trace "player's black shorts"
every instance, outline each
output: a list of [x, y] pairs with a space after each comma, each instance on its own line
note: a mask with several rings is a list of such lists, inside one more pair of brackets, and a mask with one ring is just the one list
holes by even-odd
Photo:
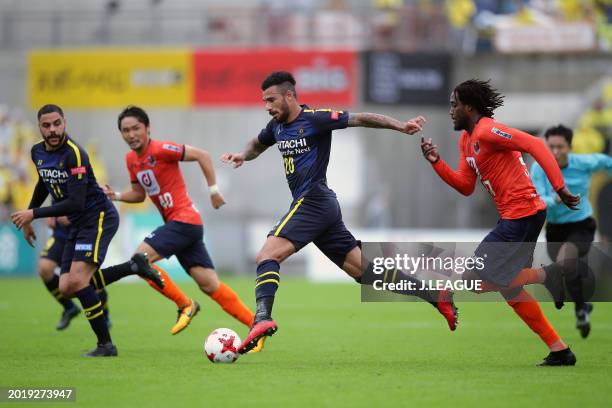
[[548, 223], [546, 227], [547, 251], [552, 260], [555, 261], [561, 246], [565, 242], [570, 242], [576, 245], [578, 249], [580, 257], [585, 256], [589, 251], [594, 238], [596, 227], [596, 222], [591, 216], [581, 221], [561, 224], [554, 224]]
[[473, 270], [483, 279], [501, 286], [508, 286], [511, 282], [522, 269], [532, 266], [536, 242], [546, 219], [546, 211], [544, 210], [530, 216], [518, 219], [500, 219], [495, 227], [484, 239], [476, 249], [475, 256], [483, 258], [484, 269], [480, 270]]
[[61, 268], [61, 273], [66, 273], [70, 271], [72, 261], [81, 261], [102, 265], [110, 243], [112, 239], [117, 231], [119, 224], [119, 216], [113, 204], [109, 204], [103, 209], [92, 211], [90, 215], [82, 218], [77, 224], [70, 227], [64, 250], [62, 257]]
[[63, 253], [66, 241], [66, 236], [55, 234], [55, 229], [53, 235], [48, 239], [46, 244], [44, 248], [40, 253], [40, 257], [48, 259], [54, 262], [58, 265], [61, 265]]
[[268, 234], [268, 236], [279, 236], [287, 239], [293, 243], [296, 252], [312, 241], [332, 262], [341, 267], [344, 263], [346, 255], [359, 244], [354, 237], [347, 229], [343, 222], [339, 204], [335, 196], [330, 195], [310, 197], [308, 195], [293, 202], [289, 210]]
[[196, 266], [200, 266], [207, 268], [214, 269], [214, 265], [210, 257], [203, 241], [203, 236], [204, 230], [202, 225], [191, 224], [175, 221], [169, 221], [152, 232], [144, 241], [154, 249], [161, 256], [166, 258], [175, 255], [183, 268], [189, 274], [189, 268]]

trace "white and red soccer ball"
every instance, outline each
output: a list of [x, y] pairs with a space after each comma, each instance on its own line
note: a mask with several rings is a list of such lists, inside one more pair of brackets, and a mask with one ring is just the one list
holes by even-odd
[[238, 359], [239, 355], [237, 348], [241, 344], [241, 340], [237, 334], [237, 333], [230, 329], [224, 328], [217, 328], [206, 339], [204, 345], [204, 352], [209, 360], [214, 363], [233, 363]]

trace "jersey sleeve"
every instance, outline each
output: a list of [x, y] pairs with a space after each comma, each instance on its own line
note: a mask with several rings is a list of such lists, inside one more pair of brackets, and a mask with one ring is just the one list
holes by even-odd
[[482, 140], [486, 141], [491, 148], [497, 150], [507, 150], [524, 152], [530, 154], [542, 168], [548, 179], [551, 183], [555, 192], [559, 191], [565, 184], [561, 171], [554, 157], [542, 139], [533, 136], [525, 132], [496, 123], [488, 130], [479, 135]]
[[462, 149], [462, 145], [463, 137], [461, 137], [459, 143], [460, 158], [458, 165], [458, 171], [454, 171], [446, 162], [440, 158], [437, 162], [432, 164], [432, 166], [440, 178], [463, 195], [468, 196], [472, 194], [475, 188], [476, 174], [473, 169], [469, 167]]
[[329, 109], [318, 109], [316, 110], [305, 110], [305, 112], [311, 114], [310, 119], [312, 124], [318, 129], [324, 131], [329, 131], [348, 128], [349, 111], [337, 111]]
[[537, 192], [549, 208], [556, 204], [555, 199], [556, 193], [550, 189], [546, 187], [551, 185], [549, 184], [545, 174], [540, 165], [536, 162], [537, 163], [533, 163], [530, 172], [531, 178]]
[[69, 191], [72, 185], [82, 184], [86, 185], [88, 181], [88, 169], [90, 166], [89, 158], [86, 152], [78, 146], [70, 142], [71, 149], [69, 151], [66, 165], [68, 173], [67, 187]]
[[261, 130], [258, 136], [258, 142], [268, 147], [274, 145], [276, 142], [273, 132], [273, 121], [269, 121], [269, 122], [265, 128]]
[[161, 160], [170, 162], [174, 162], [183, 161], [185, 154], [185, 145], [169, 141], [160, 142], [159, 148], [156, 155]]
[[603, 170], [607, 170], [610, 175], [612, 175], [612, 156], [607, 155], [599, 153], [593, 154], [581, 154], [573, 155], [576, 161], [579, 168], [592, 172]]

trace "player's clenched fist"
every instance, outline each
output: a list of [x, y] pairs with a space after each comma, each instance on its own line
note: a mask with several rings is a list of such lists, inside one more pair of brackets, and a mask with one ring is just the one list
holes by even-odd
[[432, 139], [430, 138], [426, 140], [423, 138], [421, 138], [421, 149], [425, 159], [432, 163], [434, 163], [438, 161], [440, 157], [438, 151], [438, 147], [432, 143]]

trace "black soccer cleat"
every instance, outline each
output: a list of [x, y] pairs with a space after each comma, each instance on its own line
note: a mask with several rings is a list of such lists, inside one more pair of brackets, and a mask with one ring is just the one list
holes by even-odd
[[88, 353], [84, 354], [85, 357], [116, 357], [118, 354], [117, 348], [115, 346], [112, 342], [102, 344], [98, 343], [96, 348]]
[[591, 329], [590, 320], [590, 314], [593, 310], [593, 303], [586, 302], [581, 310], [576, 311], [576, 327], [579, 331], [582, 338], [587, 338], [589, 334]]
[[563, 273], [563, 267], [556, 263], [554, 263], [549, 265], [543, 266], [543, 268], [546, 274], [544, 285], [551, 295], [554, 301], [556, 309], [560, 310], [564, 306], [565, 292]]
[[59, 321], [56, 326], [56, 330], [60, 331], [66, 329], [70, 324], [72, 319], [76, 317], [81, 311], [81, 310], [77, 305], [73, 305], [73, 306], [64, 310]]
[[157, 270], [152, 267], [147, 258], [147, 253], [137, 253], [130, 258], [136, 265], [138, 269], [136, 273], [141, 277], [148, 280], [152, 281], [157, 286], [162, 290], [165, 286], [161, 277]]
[[550, 352], [548, 356], [538, 366], [574, 366], [576, 363], [576, 357], [569, 347], [565, 349], [555, 352]]

